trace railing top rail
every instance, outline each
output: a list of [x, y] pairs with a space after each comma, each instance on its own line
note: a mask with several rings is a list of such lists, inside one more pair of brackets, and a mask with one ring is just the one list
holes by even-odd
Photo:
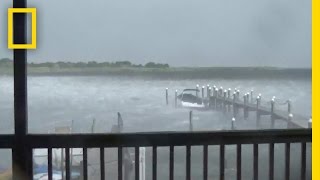
[[[27, 135], [24, 144], [32, 148], [74, 148], [113, 147], [126, 147], [149, 146], [176, 146], [197, 145], [244, 144], [254, 144], [277, 143], [312, 142], [312, 129], [289, 129], [285, 130], [281, 129], [271, 130], [235, 130], [213, 131], [180, 132], [153, 132], [131, 133], [109, 134], [31, 134]], [[9, 135], [0, 136], [0, 148], [9, 148], [13, 143], [14, 139]]]

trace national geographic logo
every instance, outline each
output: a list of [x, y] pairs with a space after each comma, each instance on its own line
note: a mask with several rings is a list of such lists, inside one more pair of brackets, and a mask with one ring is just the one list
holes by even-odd
[[[37, 19], [36, 8], [8, 8], [8, 49], [36, 49], [37, 45], [37, 29], [36, 31], [37, 23]], [[30, 27], [32, 28], [31, 33], [32, 38], [31, 39], [31, 43], [29, 44], [14, 44], [13, 39], [13, 14], [15, 13], [31, 13], [31, 22], [32, 26]]]

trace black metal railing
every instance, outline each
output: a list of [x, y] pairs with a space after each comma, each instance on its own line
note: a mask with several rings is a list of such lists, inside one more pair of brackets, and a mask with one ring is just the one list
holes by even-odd
[[[70, 180], [70, 148], [83, 148], [83, 171], [82, 175], [84, 180], [88, 179], [88, 171], [87, 167], [88, 163], [88, 148], [100, 148], [100, 160], [101, 180], [105, 179], [104, 154], [104, 148], [118, 148], [118, 180], [123, 180], [123, 148], [132, 147], [135, 149], [135, 180], [139, 180], [139, 147], [152, 147], [152, 179], [157, 180], [157, 148], [163, 146], [169, 147], [169, 179], [174, 180], [174, 148], [177, 146], [186, 146], [186, 179], [191, 180], [191, 146], [203, 146], [203, 179], [208, 180], [208, 145], [220, 145], [220, 151], [220, 167], [220, 179], [223, 180], [225, 177], [225, 147], [229, 145], [236, 145], [237, 167], [237, 179], [241, 180], [241, 169], [242, 145], [253, 144], [253, 176], [255, 180], [258, 179], [258, 168], [259, 144], [269, 144], [269, 179], [274, 179], [274, 146], [277, 142], [285, 144], [285, 179], [290, 179], [290, 143], [301, 143], [301, 179], [306, 179], [306, 143], [312, 142], [312, 129], [288, 129], [284, 130], [251, 130], [200, 132], [166, 132], [144, 133], [99, 134], [85, 134], [57, 135], [31, 134], [26, 136], [24, 145], [29, 149], [45, 148], [48, 149], [48, 173], [52, 180], [52, 148], [64, 148], [66, 156], [65, 159], [66, 180]], [[0, 138], [0, 148], [12, 148], [15, 143], [12, 135], [2, 135]], [[28, 171], [33, 171], [30, 166]], [[32, 160], [32, 157], [27, 158]], [[31, 177], [26, 179], [33, 179]]]

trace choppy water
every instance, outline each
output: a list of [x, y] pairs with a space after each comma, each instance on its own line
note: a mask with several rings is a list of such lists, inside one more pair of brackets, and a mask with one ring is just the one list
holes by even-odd
[[[95, 132], [109, 132], [111, 127], [117, 122], [117, 112], [121, 112], [124, 122], [124, 131], [130, 132], [153, 131], [183, 131], [189, 128], [188, 109], [174, 109], [174, 93], [176, 89], [181, 92], [184, 88], [193, 88], [197, 83], [201, 86], [208, 84], [226, 88], [238, 88], [243, 92], [247, 92], [253, 89], [255, 94], [261, 93], [264, 99], [268, 100], [275, 96], [280, 101], [291, 100], [294, 112], [307, 116], [311, 115], [311, 80], [302, 79], [296, 80], [281, 79], [275, 80], [260, 79], [232, 80], [217, 79], [185, 80], [163, 80], [97, 76], [83, 77], [61, 76], [63, 77], [28, 77], [28, 83], [29, 133], [43, 133], [52, 132], [54, 127], [69, 124], [74, 121], [74, 132], [90, 132], [92, 120], [96, 119]], [[0, 80], [0, 133], [13, 133], [13, 78], [2, 76]], [[231, 116], [218, 112], [212, 111], [200, 112], [194, 111], [194, 130], [214, 130], [229, 129]], [[245, 146], [243, 152], [243, 164], [243, 175], [246, 180], [252, 178], [252, 146]], [[175, 179], [183, 179], [185, 172], [185, 161], [184, 148], [178, 148], [176, 152], [175, 167]], [[194, 147], [192, 157], [193, 178], [200, 178], [202, 173], [202, 161], [201, 148]], [[227, 150], [227, 177], [234, 177], [236, 172], [234, 168], [235, 162], [235, 149], [231, 145]], [[168, 154], [168, 149], [164, 148], [158, 154], [166, 160], [159, 159], [159, 176], [163, 175], [166, 180], [168, 176]], [[219, 171], [218, 162], [218, 147], [211, 147], [215, 149], [209, 158], [210, 177], [216, 177]], [[267, 165], [261, 161], [268, 157], [266, 145], [260, 145], [260, 150], [262, 154], [260, 165], [260, 175], [262, 179], [267, 179]], [[245, 120], [240, 116], [237, 120], [237, 129], [255, 129], [255, 121], [253, 117]], [[280, 169], [285, 149], [280, 145], [275, 147], [280, 151], [277, 160], [281, 161], [276, 171]], [[0, 151], [0, 165], [5, 164], [10, 158]], [[170, 106], [165, 106], [165, 88], [169, 88]], [[300, 164], [298, 160], [293, 160], [291, 168], [299, 170]], [[150, 177], [151, 166], [147, 166], [147, 177]], [[147, 151], [147, 163], [151, 158], [150, 151]], [[266, 122], [262, 127], [268, 127], [268, 117], [265, 117]], [[284, 127], [284, 124], [278, 123], [277, 128]], [[293, 152], [299, 153], [299, 148], [294, 148]], [[282, 175], [276, 176], [281, 180]]]

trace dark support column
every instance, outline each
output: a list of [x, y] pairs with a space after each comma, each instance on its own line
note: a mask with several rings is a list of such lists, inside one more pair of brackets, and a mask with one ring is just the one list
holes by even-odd
[[[13, 180], [19, 180], [32, 179], [32, 149], [28, 148], [28, 142], [24, 141], [27, 133], [27, 128], [28, 124], [27, 115], [27, 80], [26, 69], [27, 57], [26, 50], [22, 49], [20, 50], [14, 50], [14, 115], [14, 119], [15, 137], [14, 146], [12, 150], [13, 170]], [[26, 44], [26, 14], [22, 13], [15, 13], [13, 16], [13, 38], [15, 44]], [[13, 0], [13, 8], [25, 8], [27, 4], [26, 0]]]

